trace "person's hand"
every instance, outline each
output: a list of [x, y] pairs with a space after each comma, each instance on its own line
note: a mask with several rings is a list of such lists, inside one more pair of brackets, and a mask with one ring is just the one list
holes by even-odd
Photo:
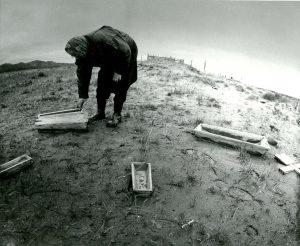
[[84, 104], [87, 100], [88, 99], [80, 98], [79, 98], [77, 103], [76, 108], [82, 110], [82, 108]]
[[121, 80], [122, 76], [120, 74], [116, 73], [114, 73], [113, 76], [112, 80], [115, 82], [119, 82]]

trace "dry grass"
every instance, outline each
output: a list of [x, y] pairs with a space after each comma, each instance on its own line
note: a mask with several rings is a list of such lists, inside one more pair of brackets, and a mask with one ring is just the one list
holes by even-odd
[[39, 72], [37, 76], [37, 77], [41, 78], [42, 77], [47, 77], [47, 74], [43, 72]]
[[238, 158], [241, 164], [244, 165], [249, 164], [250, 160], [251, 160], [251, 156], [250, 155], [246, 150], [242, 149], [240, 149]]
[[[13, 75], [3, 89], [8, 91], [9, 95], [3, 95], [9, 108], [2, 110], [5, 116], [0, 119], [4, 125], [0, 138], [0, 158], [3, 162], [27, 151], [34, 159], [34, 166], [6, 180], [1, 179], [0, 198], [0, 244], [7, 245], [5, 237], [10, 236], [16, 239], [20, 245], [42, 245], [56, 239], [52, 244], [77, 245], [149, 244], [156, 245], [228, 245], [237, 241], [239, 245], [260, 244], [269, 244], [282, 245], [294, 241], [296, 204], [294, 199], [280, 190], [278, 185], [288, 188], [290, 184], [284, 184], [284, 177], [279, 176], [272, 156], [262, 158], [250, 156], [242, 150], [238, 150], [238, 160], [234, 158], [237, 154], [234, 149], [228, 149], [223, 146], [194, 139], [180, 124], [186, 124], [190, 128], [203, 122], [218, 121], [222, 124], [242, 127], [230, 114], [237, 111], [237, 105], [229, 105], [226, 98], [220, 98], [216, 92], [215, 100], [210, 98], [211, 88], [202, 84], [197, 73], [193, 73], [183, 67], [183, 73], [174, 73], [169, 80], [167, 71], [159, 72], [161, 64], [155, 61], [149, 65], [139, 66], [141, 73], [129, 99], [131, 112], [118, 129], [111, 130], [101, 123], [93, 125], [88, 133], [39, 134], [32, 130], [32, 123], [36, 113], [46, 107], [69, 107], [76, 95], [76, 89], [70, 91], [70, 87], [74, 86], [75, 68], [46, 70], [48, 78], [37, 78], [37, 71]], [[151, 197], [133, 199], [129, 190], [128, 168], [130, 161], [147, 161], [153, 164], [152, 175], [155, 190]], [[187, 72], [186, 81], [198, 83], [191, 85], [201, 91], [200, 108], [194, 97], [164, 97], [174, 84], [172, 78], [180, 79]], [[234, 110], [215, 117], [216, 111], [204, 107], [213, 107], [219, 100], [224, 107], [231, 106]], [[254, 123], [262, 123], [261, 119], [244, 114], [247, 110], [243, 103], [248, 100], [241, 102], [239, 114]], [[276, 119], [272, 113], [273, 108], [267, 111], [267, 106], [263, 111], [270, 119], [271, 125]], [[175, 95], [184, 95], [187, 91], [184, 86], [178, 86]], [[33, 100], [23, 100], [28, 96], [21, 93], [25, 89], [29, 89]], [[241, 94], [232, 85], [223, 92]], [[25, 87], [25, 80], [29, 81], [32, 75], [37, 79]], [[159, 97], [153, 98], [153, 89], [159, 88]], [[184, 228], [180, 227], [193, 219], [197, 222]], [[296, 118], [290, 112], [290, 121], [294, 127]], [[28, 118], [23, 112], [25, 107], [30, 109]], [[172, 99], [172, 104], [163, 103], [167, 98]], [[59, 98], [55, 102], [55, 96], [67, 98], [68, 102]], [[275, 106], [285, 112], [283, 105]], [[231, 193], [227, 192], [234, 183], [234, 188]], [[148, 123], [154, 116], [155, 124]], [[148, 86], [150, 79], [153, 84], [152, 88]], [[39, 102], [43, 95], [46, 102]], [[290, 136], [282, 131], [282, 137]], [[268, 166], [269, 174], [263, 168]], [[15, 103], [21, 107], [11, 107]], [[148, 74], [155, 74], [153, 78]]]
[[176, 88], [167, 93], [167, 96], [177, 95], [181, 96], [182, 95], [190, 95], [194, 94], [195, 90], [188, 87], [182, 87], [180, 88]]
[[267, 93], [263, 94], [262, 98], [263, 98], [270, 101], [286, 102], [287, 102], [287, 98], [283, 95], [275, 92], [265, 92]]
[[221, 108], [221, 105], [215, 98], [202, 96], [203, 95], [199, 95], [196, 99], [197, 100], [197, 104], [200, 106], [206, 105], [204, 106], [210, 107]]
[[144, 110], [156, 111], [158, 108], [159, 107], [151, 103], [146, 103], [148, 104], [140, 105], [140, 107], [143, 111]]

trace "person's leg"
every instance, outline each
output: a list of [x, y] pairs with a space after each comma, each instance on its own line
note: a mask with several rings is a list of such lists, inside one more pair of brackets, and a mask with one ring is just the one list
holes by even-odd
[[[114, 103], [114, 113], [112, 117], [112, 119], [107, 122], [107, 126], [112, 127], [116, 127], [121, 121], [121, 114], [124, 102], [126, 101], [127, 92], [129, 87], [130, 86], [126, 84], [122, 86], [117, 86], [119, 87], [115, 90]], [[120, 81], [120, 83], [124, 82], [126, 81]]]
[[118, 91], [117, 91], [114, 97], [114, 113], [118, 115], [122, 115], [121, 114], [123, 107], [123, 105], [126, 100], [128, 88], [128, 86], [122, 88]]
[[108, 86], [110, 85], [109, 81], [110, 77], [110, 73], [104, 71], [104, 72], [100, 70], [98, 74], [97, 87], [96, 93], [97, 101], [97, 114], [91, 118], [91, 121], [100, 120], [105, 119], [105, 111], [107, 99], [109, 98], [110, 94], [110, 89], [112, 89]]

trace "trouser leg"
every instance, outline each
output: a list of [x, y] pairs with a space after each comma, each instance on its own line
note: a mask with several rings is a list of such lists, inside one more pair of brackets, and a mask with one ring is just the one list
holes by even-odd
[[100, 71], [98, 76], [97, 87], [97, 92], [96, 90], [97, 96], [96, 94], [97, 100], [98, 114], [105, 115], [105, 111], [107, 99], [109, 98], [111, 92], [110, 89], [109, 84], [110, 74], [104, 73]]
[[116, 91], [114, 99], [114, 113], [118, 115], [121, 115], [121, 113], [123, 106], [124, 102], [126, 101], [127, 93], [129, 86], [124, 86], [122, 87]]

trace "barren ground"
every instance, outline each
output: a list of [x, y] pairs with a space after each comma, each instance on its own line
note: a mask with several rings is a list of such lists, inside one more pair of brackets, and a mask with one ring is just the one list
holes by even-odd
[[[116, 129], [105, 128], [105, 122], [93, 123], [87, 132], [38, 133], [34, 128], [35, 116], [41, 112], [73, 108], [77, 98], [75, 66], [0, 74], [1, 95], [0, 140], [0, 164], [27, 152], [34, 160], [33, 166], [13, 176], [0, 180], [0, 245], [11, 243], [18, 245], [297, 245], [297, 198], [299, 186], [297, 174], [293, 173], [284, 176], [278, 172], [278, 164], [274, 159], [274, 154], [283, 152], [300, 158], [300, 122], [295, 99], [281, 95], [271, 94], [265, 90], [247, 86], [239, 82], [200, 73], [194, 69], [165, 58], [157, 58], [139, 63], [139, 79], [130, 89], [124, 111], [124, 122]], [[198, 139], [186, 131], [194, 127], [201, 122], [208, 123], [269, 136], [278, 140], [278, 146], [263, 156], [253, 156], [242, 150], [230, 148]], [[129, 182], [131, 161], [146, 161], [151, 163], [154, 189], [152, 196], [144, 198], [131, 193]], [[95, 89], [96, 70], [90, 88], [90, 99], [83, 109], [92, 114], [96, 111]], [[193, 219], [197, 222], [182, 229], [182, 225]], [[112, 99], [109, 100], [108, 115], [112, 112]]]

